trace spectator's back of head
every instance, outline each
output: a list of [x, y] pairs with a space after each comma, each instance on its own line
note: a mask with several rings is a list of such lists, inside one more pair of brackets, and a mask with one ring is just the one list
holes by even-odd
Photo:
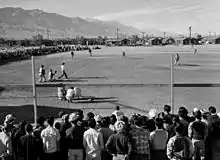
[[180, 107], [178, 111], [178, 115], [181, 117], [183, 117], [187, 115], [188, 113], [187, 109], [184, 107]]
[[202, 116], [202, 114], [200, 110], [196, 110], [198, 111], [194, 111], [193, 114], [195, 118], [201, 120]]
[[101, 126], [104, 127], [109, 127], [110, 123], [110, 122], [108, 118], [109, 117], [102, 117], [101, 120]]
[[179, 135], [183, 135], [185, 130], [185, 127], [181, 124], [177, 124], [175, 128], [175, 132], [179, 134]]
[[214, 106], [210, 106], [209, 108], [209, 112], [212, 114], [216, 114], [216, 108]]
[[142, 123], [141, 117], [138, 117], [138, 116], [134, 118], [134, 124], [139, 127], [143, 124]]
[[25, 129], [25, 127], [27, 123], [24, 119], [23, 121], [20, 122], [19, 125], [21, 129]]
[[168, 114], [171, 110], [171, 106], [169, 105], [164, 105], [164, 112], [165, 110]]
[[48, 125], [53, 126], [54, 121], [54, 117], [52, 116], [48, 116], [50, 117], [47, 117], [46, 121]]
[[93, 128], [97, 127], [96, 126], [96, 122], [95, 119], [92, 119], [88, 120], [88, 127]]
[[160, 129], [163, 128], [163, 119], [159, 118], [156, 118], [155, 121], [156, 127]]
[[111, 115], [110, 118], [110, 124], [113, 125], [114, 125], [117, 120], [116, 116], [115, 115]]
[[38, 117], [37, 120], [37, 124], [40, 125], [44, 125], [45, 118], [43, 117]]
[[94, 113], [90, 112], [88, 114], [87, 112], [86, 120], [94, 119], [95, 116]]
[[65, 115], [64, 111], [60, 111], [58, 114], [58, 117], [61, 118], [62, 118], [63, 115]]
[[27, 133], [29, 133], [33, 131], [33, 126], [30, 124], [26, 124], [25, 129]]

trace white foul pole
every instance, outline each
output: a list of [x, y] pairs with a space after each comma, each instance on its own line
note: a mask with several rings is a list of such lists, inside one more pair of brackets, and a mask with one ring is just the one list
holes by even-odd
[[173, 77], [173, 72], [174, 58], [173, 54], [171, 54], [170, 67], [170, 81], [171, 79], [170, 83], [170, 87], [171, 93], [170, 94], [171, 98], [170, 96], [171, 100], [170, 98], [172, 111], [173, 115], [174, 113], [174, 84], [173, 86], [174, 82]]
[[37, 123], [37, 103], [36, 88], [36, 83], [35, 68], [35, 59], [33, 55], [32, 57], [32, 76], [33, 90], [33, 96], [34, 110], [34, 116], [35, 126]]

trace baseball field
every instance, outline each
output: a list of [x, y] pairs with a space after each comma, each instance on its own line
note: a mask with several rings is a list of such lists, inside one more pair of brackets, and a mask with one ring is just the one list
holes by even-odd
[[[190, 46], [170, 46], [148, 47], [104, 47], [100, 50], [93, 50], [93, 56], [89, 57], [88, 51], [81, 51], [75, 52], [75, 58], [72, 60], [70, 53], [62, 53], [41, 57], [36, 57], [35, 61], [36, 79], [38, 84], [38, 71], [41, 65], [44, 65], [47, 73], [49, 69], [57, 70], [55, 82], [43, 83], [37, 88], [37, 103], [39, 106], [39, 114], [43, 115], [54, 112], [61, 108], [72, 109], [82, 109], [86, 112], [92, 111], [98, 114], [109, 115], [113, 110], [115, 105], [120, 105], [122, 109], [126, 114], [130, 115], [135, 112], [146, 113], [149, 109], [154, 108], [161, 110], [161, 106], [165, 104], [170, 104], [170, 70], [171, 54], [180, 54], [180, 65], [174, 66], [174, 83], [188, 83], [211, 84], [220, 82], [220, 45], [205, 45], [203, 46], [193, 46], [198, 50], [198, 54], [193, 54], [194, 49]], [[28, 119], [34, 116], [32, 107], [33, 102], [32, 95], [32, 65], [31, 60], [15, 62], [0, 66], [0, 111], [2, 115], [11, 112], [21, 118]], [[174, 87], [174, 112], [182, 105], [187, 107], [190, 112], [193, 106], [206, 108], [211, 105], [215, 105], [219, 110], [220, 102], [220, 89], [218, 85], [213, 87], [200, 87], [196, 86], [190, 87]], [[92, 96], [95, 100], [92, 103], [86, 100], [78, 103], [69, 103], [57, 100], [57, 89], [56, 84], [64, 83], [68, 87], [79, 85], [82, 90], [82, 95], [88, 97]], [[62, 61], [66, 63], [66, 67], [69, 79], [56, 79], [61, 73], [60, 68]], [[126, 59], [122, 59], [122, 52], [126, 52]]]

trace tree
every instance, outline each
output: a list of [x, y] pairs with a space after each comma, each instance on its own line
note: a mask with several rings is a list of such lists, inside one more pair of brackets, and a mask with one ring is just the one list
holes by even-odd
[[34, 44], [38, 46], [42, 45], [43, 40], [43, 36], [40, 34], [35, 35], [37, 36], [33, 36]]

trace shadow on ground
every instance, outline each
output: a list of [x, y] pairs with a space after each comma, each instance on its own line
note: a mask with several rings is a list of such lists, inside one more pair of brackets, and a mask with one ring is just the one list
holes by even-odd
[[197, 67], [201, 65], [193, 64], [180, 64], [180, 66], [193, 67]]

